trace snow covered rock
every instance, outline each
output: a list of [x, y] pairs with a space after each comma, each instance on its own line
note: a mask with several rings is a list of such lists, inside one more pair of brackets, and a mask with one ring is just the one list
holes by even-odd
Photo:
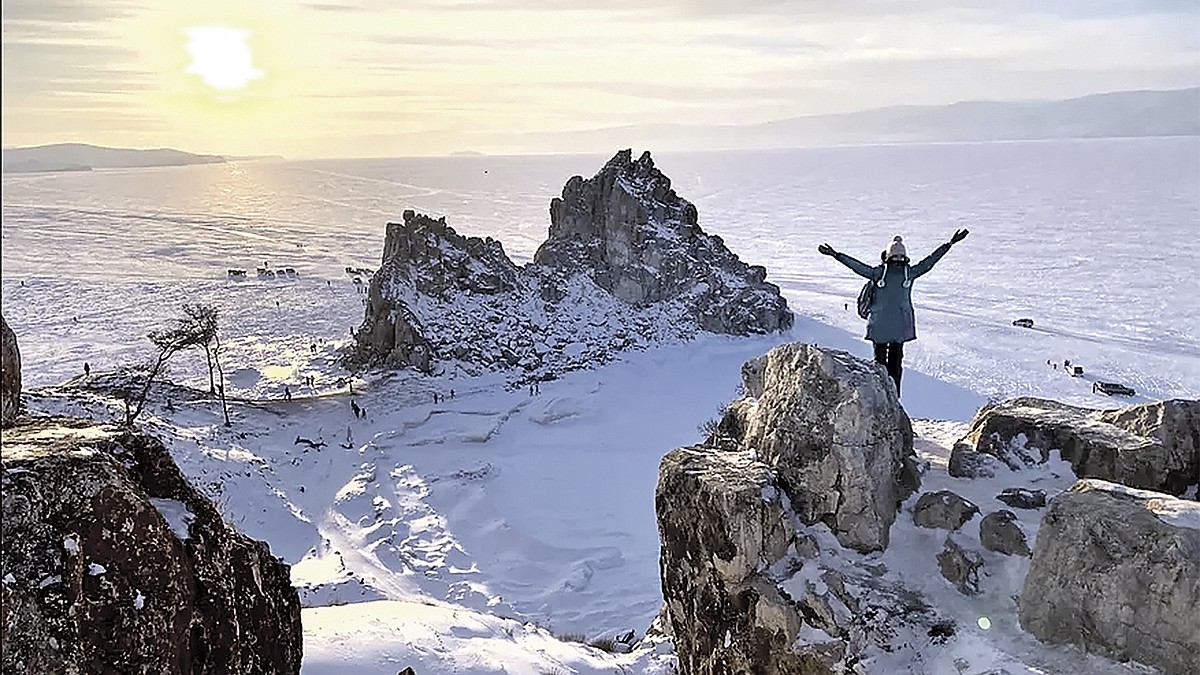
[[573, 177], [552, 204], [550, 234], [529, 265], [515, 267], [496, 240], [460, 236], [442, 220], [406, 211], [402, 223], [388, 223], [382, 265], [369, 284], [364, 321], [357, 331], [351, 363], [436, 370], [440, 362], [457, 362], [469, 373], [500, 369], [518, 370], [521, 380], [546, 379], [557, 373], [604, 363], [620, 351], [662, 341], [685, 340], [701, 331], [744, 335], [790, 329], [793, 318], [776, 286], [765, 281], [766, 268], [744, 264], [716, 237], [705, 234], [698, 226], [695, 207], [677, 196], [646, 153], [636, 162], [623, 150], [592, 179]]
[[1020, 528], [1017, 517], [1013, 512], [1006, 510], [1001, 510], [989, 514], [983, 518], [980, 524], [980, 541], [985, 549], [1008, 555], [1029, 556], [1030, 552], [1024, 532]]
[[979, 571], [984, 565], [982, 557], [978, 552], [967, 549], [960, 545], [949, 533], [945, 539], [943, 549], [936, 557], [941, 575], [953, 584], [963, 595], [976, 595], [980, 593], [979, 580]]
[[665, 622], [673, 635], [682, 673], [713, 675], [720, 673], [843, 673], [872, 653], [890, 653], [925, 633], [936, 617], [917, 595], [882, 580], [883, 567], [862, 564], [862, 557], [848, 549], [882, 551], [900, 502], [915, 489], [915, 474], [911, 474], [912, 431], [883, 369], [845, 353], [791, 343], [743, 366], [745, 397], [731, 404], [706, 444], [673, 450], [662, 459], [656, 493], [656, 510], [661, 542], [660, 564]]
[[672, 451], [662, 461], [655, 501], [661, 540], [660, 564], [666, 629], [673, 636], [681, 672], [714, 675], [726, 673], [841, 673], [870, 653], [891, 652], [936, 621], [932, 611], [918, 596], [881, 581], [857, 559], [850, 559], [831, 536], [821, 548], [810, 529], [798, 521], [773, 469], [755, 458], [754, 453], [695, 446]]
[[1013, 508], [1024, 509], [1028, 510], [1044, 508], [1046, 505], [1046, 495], [1045, 491], [1026, 488], [1006, 488], [997, 495], [996, 499]]
[[3, 668], [4, 672], [241, 673], [298, 673], [301, 664], [302, 638], [299, 598], [291, 585], [288, 566], [272, 556], [266, 546], [227, 527], [213, 504], [188, 484], [163, 444], [152, 437], [79, 419], [41, 418], [5, 432], [1, 452], [3, 463], [3, 547], [0, 558], [8, 583], [3, 584]]
[[1123, 661], [1134, 660], [1154, 666], [1166, 673], [1200, 673], [1200, 630], [1196, 630], [1200, 609], [1200, 503], [1096, 480], [1081, 480], [1052, 500], [1039, 531], [1019, 603], [1020, 626], [1045, 642], [1070, 644]]
[[755, 451], [760, 459], [778, 473], [780, 484], [804, 524], [826, 523], [844, 546], [863, 552], [885, 550], [899, 503], [917, 489], [911, 422], [898, 401], [895, 390], [882, 367], [844, 352], [794, 342], [779, 346], [743, 366], [744, 397], [729, 404], [717, 430], [728, 446]]
[[948, 489], [936, 492], [924, 493], [919, 497], [913, 511], [913, 520], [919, 527], [957, 530], [980, 511], [977, 506]]
[[21, 366], [20, 355], [15, 334], [4, 319], [0, 315], [0, 426], [7, 428], [13, 424], [20, 409], [21, 377]]
[[739, 335], [767, 333], [790, 328], [794, 319], [775, 285], [765, 282], [766, 269], [747, 265], [726, 247], [721, 239], [700, 230], [696, 206], [676, 195], [669, 178], [656, 168], [648, 151], [634, 161], [630, 149], [618, 152], [593, 178], [572, 177], [563, 188], [562, 197], [551, 200], [549, 236], [534, 255], [537, 263], [568, 274], [583, 271], [592, 277], [597, 285], [628, 304], [640, 306], [683, 298], [700, 327], [709, 332]]
[[1200, 480], [1200, 401], [1176, 399], [1102, 411], [1076, 407], [1045, 399], [1020, 398], [984, 407], [976, 416], [964, 442], [971, 450], [996, 457], [1014, 469], [1047, 460], [1051, 451], [1058, 450], [1080, 478], [1099, 478], [1135, 487], [1180, 495]]

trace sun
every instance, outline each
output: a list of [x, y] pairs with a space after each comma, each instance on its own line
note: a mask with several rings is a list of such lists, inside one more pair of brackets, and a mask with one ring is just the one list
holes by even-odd
[[197, 26], [183, 30], [188, 39], [186, 48], [191, 57], [191, 63], [185, 72], [197, 75], [209, 86], [221, 92], [230, 92], [242, 89], [251, 81], [263, 77], [264, 73], [253, 65], [252, 53], [246, 42], [250, 31], [222, 26]]

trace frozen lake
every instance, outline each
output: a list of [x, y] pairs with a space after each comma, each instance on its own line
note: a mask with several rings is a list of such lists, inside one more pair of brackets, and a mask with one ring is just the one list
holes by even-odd
[[[962, 226], [973, 233], [915, 288], [919, 340], [908, 348], [905, 365], [988, 396], [1044, 394], [1093, 404], [1089, 381], [1069, 381], [1045, 362], [1071, 359], [1096, 378], [1123, 382], [1150, 396], [1200, 396], [1200, 311], [1192, 268], [1200, 250], [1200, 139], [1169, 138], [857, 147], [660, 155], [655, 158], [681, 195], [697, 204], [702, 228], [722, 236], [745, 261], [765, 265], [796, 313], [860, 336], [864, 325], [850, 310], [860, 280], [815, 249], [822, 241], [871, 263], [893, 234], [902, 234], [916, 260]], [[21, 339], [30, 385], [55, 383], [80, 372], [84, 360], [101, 369], [149, 355], [145, 332], [160, 325], [184, 301], [215, 303], [222, 308], [233, 361], [259, 369], [286, 364], [313, 340], [342, 340], [361, 319], [361, 301], [343, 268], [377, 265], [385, 223], [408, 208], [443, 216], [461, 233], [499, 238], [516, 262], [528, 261], [548, 228], [548, 204], [572, 174], [594, 175], [606, 156], [530, 156], [259, 162], [81, 173], [6, 175], [3, 179], [3, 312]], [[299, 270], [297, 282], [258, 282], [252, 270], [262, 263]], [[226, 268], [250, 269], [250, 282], [225, 280]], [[1010, 326], [1019, 316], [1035, 319], [1033, 331]], [[183, 363], [179, 376], [195, 374]]]

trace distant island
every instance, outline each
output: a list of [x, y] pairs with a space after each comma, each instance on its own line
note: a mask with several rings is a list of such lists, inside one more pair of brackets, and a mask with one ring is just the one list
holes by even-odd
[[195, 154], [169, 148], [145, 149], [112, 148], [79, 143], [62, 143], [29, 147], [5, 148], [2, 153], [2, 169], [4, 173], [17, 173], [71, 171], [86, 171], [94, 169], [154, 167], [221, 163], [228, 160], [223, 156]]

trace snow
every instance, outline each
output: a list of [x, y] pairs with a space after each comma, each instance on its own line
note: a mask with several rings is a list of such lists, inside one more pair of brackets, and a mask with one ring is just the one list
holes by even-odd
[[[945, 473], [949, 449], [987, 398], [1032, 394], [1099, 408], [1127, 402], [1091, 393], [1092, 379], [1122, 381], [1140, 392], [1134, 400], [1200, 396], [1200, 312], [1179, 311], [1193, 284], [1182, 262], [1199, 256], [1200, 176], [1195, 139], [856, 148], [655, 157], [681, 196], [697, 204], [701, 224], [750, 264], [764, 264], [798, 316], [787, 335], [739, 339], [716, 336], [628, 353], [608, 365], [541, 383], [540, 393], [508, 388], [505, 375], [367, 373], [351, 380], [336, 358], [362, 316], [362, 292], [343, 268], [378, 266], [384, 223], [409, 207], [441, 215], [461, 234], [497, 237], [517, 263], [529, 260], [546, 233], [546, 204], [571, 174], [592, 175], [607, 158], [573, 157], [277, 162], [3, 177], [3, 313], [20, 340], [27, 387], [51, 387], [91, 367], [94, 375], [150, 357], [145, 333], [170, 321], [183, 301], [220, 306], [233, 427], [226, 429], [208, 389], [203, 354], [180, 354], [169, 377], [200, 392], [156, 395], [141, 422], [165, 440], [187, 478], [215, 502], [231, 525], [261, 540], [289, 564], [304, 607], [305, 673], [485, 672], [669, 673], [674, 664], [669, 641], [644, 638], [630, 654], [612, 655], [550, 635], [582, 634], [588, 641], [634, 629], [641, 638], [661, 608], [654, 495], [659, 460], [667, 450], [700, 441], [698, 427], [734, 397], [742, 363], [781, 342], [799, 340], [870, 356], [853, 304], [860, 280], [814, 250], [822, 240], [867, 262], [898, 231], [918, 256], [964, 225], [973, 233], [914, 287], [920, 340], [907, 346], [903, 402], [916, 421], [917, 450], [929, 464], [921, 491], [952, 489], [982, 508], [956, 539], [980, 552], [988, 568], [979, 598], [961, 597], [935, 570], [945, 533], [915, 527], [906, 501], [885, 554], [858, 562], [887, 566], [886, 578], [911, 585], [956, 622], [957, 634], [939, 646], [920, 635], [913, 648], [874, 660], [871, 672], [1143, 672], [1067, 648], [1042, 645], [1018, 629], [1013, 600], [1029, 563], [978, 547], [978, 520], [1005, 505], [994, 498], [1007, 487], [1041, 488], [1051, 498], [1075, 479], [1058, 457], [1034, 469], [968, 482]], [[115, 417], [119, 408], [100, 394], [50, 388], [26, 393], [33, 411]], [[226, 268], [252, 269], [263, 262], [300, 271], [290, 282], [225, 280]], [[178, 536], [187, 537], [187, 509], [176, 501], [156, 506]], [[1043, 510], [1015, 512], [1031, 546]], [[1045, 363], [1067, 358], [1085, 367], [1085, 378], [1072, 378]], [[1163, 507], [1158, 517], [1194, 523], [1195, 511]], [[1012, 328], [1016, 316], [1034, 317], [1036, 329]], [[297, 436], [326, 442], [319, 451], [294, 443]], [[350, 413], [350, 386], [367, 419]]]
[[185, 504], [177, 500], [161, 498], [150, 498], [149, 500], [164, 519], [177, 538], [181, 540], [187, 540], [190, 535], [189, 528], [190, 524], [195, 517]]
[[1176, 527], [1200, 530], [1200, 502], [1174, 498], [1157, 492], [1139, 489], [1098, 479], [1090, 479], [1086, 482], [1095, 488], [1135, 497], [1145, 502], [1145, 507], [1164, 523]]
[[78, 538], [73, 535], [71, 535], [64, 538], [63, 543], [63, 548], [67, 553], [74, 554], [79, 551], [79, 545]]
[[4, 585], [8, 585], [12, 584], [16, 582], [16, 580], [12, 573], [8, 573], [4, 576], [2, 581]]
[[134, 599], [133, 604], [135, 609], [139, 610], [143, 609], [146, 597], [138, 590]]
[[104, 574], [107, 570], [104, 566], [98, 563], [89, 563], [88, 568], [88, 572], [90, 576], [96, 576]]

